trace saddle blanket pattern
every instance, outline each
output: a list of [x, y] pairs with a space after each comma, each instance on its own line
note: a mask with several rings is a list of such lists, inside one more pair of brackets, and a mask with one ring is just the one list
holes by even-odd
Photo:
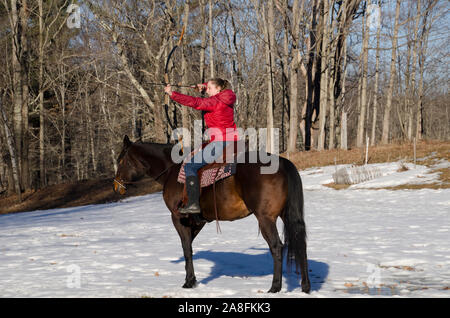
[[[205, 187], [211, 185], [216, 181], [220, 180], [235, 174], [236, 170], [236, 163], [225, 163], [227, 164], [215, 165], [211, 167], [206, 166], [200, 169], [199, 172], [200, 187]], [[202, 148], [198, 148], [191, 153], [184, 161], [180, 169], [177, 180], [180, 183], [184, 184], [186, 179], [185, 170], [184, 168], [186, 163], [190, 160], [190, 158]]]
[[[235, 164], [231, 163], [215, 167], [208, 168], [206, 165], [206, 168], [202, 168], [199, 172], [200, 183], [200, 187], [205, 187], [211, 185], [216, 181], [223, 179], [232, 175], [235, 173]], [[184, 169], [185, 163], [183, 163], [179, 173], [177, 181], [184, 184], [186, 178]]]

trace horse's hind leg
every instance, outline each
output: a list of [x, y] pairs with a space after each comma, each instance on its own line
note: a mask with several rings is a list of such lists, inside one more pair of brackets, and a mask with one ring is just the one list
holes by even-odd
[[192, 243], [194, 239], [203, 227], [204, 223], [198, 225], [186, 226], [181, 224], [180, 219], [172, 214], [172, 220], [175, 227], [180, 237], [182, 245], [185, 260], [185, 264], [186, 276], [184, 285], [181, 287], [186, 288], [191, 288], [195, 287], [196, 283], [196, 279], [193, 264], [193, 258]]
[[281, 290], [282, 282], [282, 255], [283, 245], [279, 237], [278, 231], [276, 226], [276, 222], [271, 219], [267, 217], [262, 216], [258, 217], [259, 225], [262, 234], [264, 238], [268, 244], [273, 258], [274, 266], [272, 286], [268, 292], [271, 293], [279, 292]]

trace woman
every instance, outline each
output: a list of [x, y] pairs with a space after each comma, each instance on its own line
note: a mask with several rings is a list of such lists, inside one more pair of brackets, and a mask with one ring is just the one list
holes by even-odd
[[197, 173], [200, 168], [212, 162], [222, 154], [223, 150], [227, 143], [232, 142], [238, 139], [237, 134], [236, 125], [234, 121], [234, 104], [236, 100], [236, 96], [233, 91], [229, 88], [229, 83], [225, 80], [218, 78], [210, 79], [206, 84], [198, 84], [197, 89], [201, 91], [206, 89], [206, 93], [209, 97], [205, 98], [189, 96], [173, 91], [170, 85], [165, 86], [165, 92], [169, 95], [171, 99], [185, 106], [191, 107], [197, 110], [205, 111], [204, 119], [207, 127], [210, 139], [210, 143], [202, 150], [196, 153], [184, 167], [186, 176], [186, 187], [188, 198], [188, 202], [185, 207], [180, 209], [180, 213], [193, 214], [201, 212], [199, 203], [200, 189], [198, 177]]

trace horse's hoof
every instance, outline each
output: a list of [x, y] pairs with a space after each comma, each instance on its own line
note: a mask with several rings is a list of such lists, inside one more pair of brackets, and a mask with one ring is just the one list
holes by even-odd
[[184, 285], [183, 284], [182, 288], [193, 288], [195, 287], [197, 283], [195, 279], [192, 281], [186, 281]]
[[270, 290], [269, 289], [268, 293], [278, 293], [281, 289], [281, 287], [274, 287], [272, 286]]
[[309, 294], [310, 292], [310, 283], [309, 281], [305, 283], [300, 284], [302, 285], [302, 292]]

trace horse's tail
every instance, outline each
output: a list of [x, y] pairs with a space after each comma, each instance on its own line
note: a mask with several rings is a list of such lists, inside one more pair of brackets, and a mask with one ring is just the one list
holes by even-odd
[[307, 273], [306, 236], [306, 228], [304, 220], [304, 205], [302, 185], [301, 179], [297, 169], [293, 163], [286, 159], [282, 160], [288, 183], [288, 190], [287, 201], [284, 210], [284, 228], [285, 248], [287, 248], [287, 265], [291, 266], [295, 263], [296, 270], [302, 269], [302, 273]]

